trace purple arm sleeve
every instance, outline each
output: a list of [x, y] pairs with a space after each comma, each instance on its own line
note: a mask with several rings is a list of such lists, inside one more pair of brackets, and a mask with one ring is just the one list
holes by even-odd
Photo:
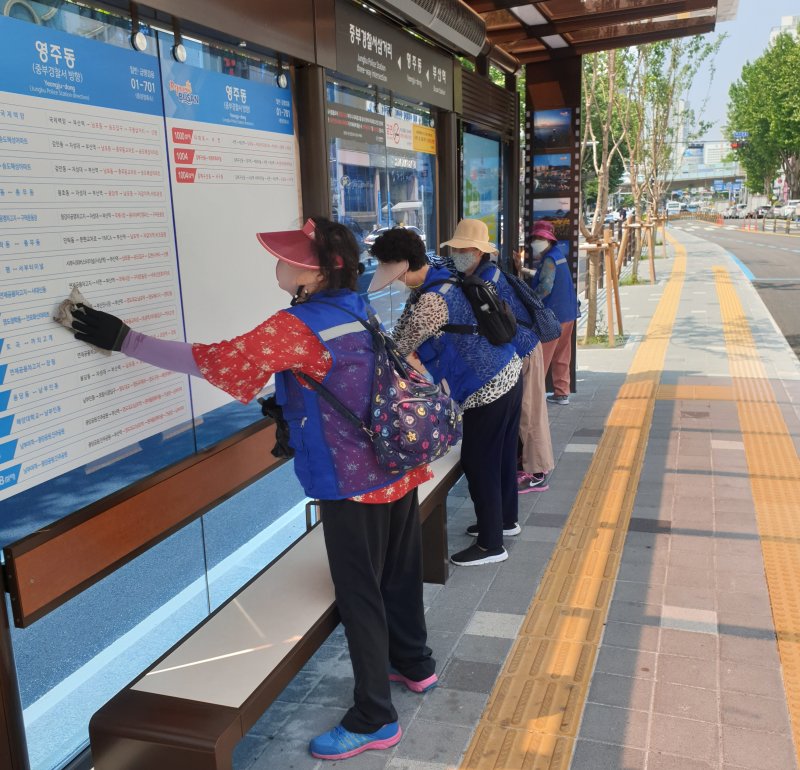
[[192, 354], [192, 343], [160, 339], [130, 330], [122, 344], [121, 351], [124, 354], [160, 368], [182, 373], [203, 378]]

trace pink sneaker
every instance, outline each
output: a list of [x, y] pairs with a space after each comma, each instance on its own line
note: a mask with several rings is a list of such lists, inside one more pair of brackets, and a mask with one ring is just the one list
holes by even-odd
[[438, 678], [435, 673], [426, 679], [419, 681], [412, 680], [393, 670], [389, 675], [389, 681], [402, 682], [410, 690], [417, 693], [424, 693], [436, 687], [438, 683]]
[[541, 492], [546, 491], [550, 488], [546, 474], [531, 474], [523, 473], [518, 475], [518, 490], [519, 494], [525, 494], [531, 492]]

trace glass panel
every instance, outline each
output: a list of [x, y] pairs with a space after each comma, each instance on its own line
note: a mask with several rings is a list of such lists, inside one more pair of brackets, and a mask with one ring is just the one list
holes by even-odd
[[[0, 124], [20, 146], [7, 149], [0, 177], [0, 206], [15, 217], [6, 232], [19, 238], [0, 241], [0, 269], [20, 290], [5, 308], [0, 349], [0, 545], [5, 545], [240, 430], [261, 417], [258, 407], [243, 406], [207, 385], [118, 356], [105, 359], [50, 322], [53, 307], [76, 285], [99, 307], [124, 317], [138, 330], [165, 338], [184, 339], [183, 313], [196, 313], [198, 298], [192, 282], [211, 284], [190, 243], [204, 220], [196, 195], [201, 185], [171, 184], [181, 161], [168, 142], [159, 84], [156, 34], [144, 24], [139, 29], [147, 42], [144, 52], [132, 50], [130, 20], [67, 2], [6, 3], [2, 34], [14, 67], [5, 68], [0, 90], [7, 92]], [[237, 254], [225, 281], [211, 286], [220, 303], [226, 290], [237, 296], [225, 318], [230, 330], [216, 316], [208, 332], [203, 326], [214, 298], [185, 323], [189, 339], [208, 341], [246, 331], [285, 303], [274, 279], [274, 265], [252, 237], [257, 230], [298, 225], [296, 184], [290, 91], [276, 88], [277, 62], [185, 39], [188, 72], [224, 80], [233, 94], [219, 123], [231, 114], [243, 119], [223, 132], [235, 147], [223, 147], [216, 134], [213, 158], [196, 135], [190, 151], [210, 155], [190, 168], [223, 176], [238, 175], [233, 184], [203, 184], [203, 199], [224, 192], [211, 206], [229, 228], [213, 227], [224, 246], [218, 247], [204, 234], [216, 270], [222, 254]], [[250, 106], [272, 116], [279, 96], [288, 127], [278, 134], [248, 127]], [[185, 204], [193, 192], [191, 227], [173, 232], [171, 204]], [[180, 66], [170, 58], [173, 37], [163, 33], [161, 69]], [[178, 276], [177, 252], [186, 247], [183, 275]], [[55, 170], [43, 183], [41, 165], [50, 163]], [[44, 104], [27, 93], [51, 96]], [[189, 80], [176, 79], [176, 94]], [[207, 127], [216, 118], [203, 114]]]
[[203, 517], [210, 607], [213, 611], [306, 531], [305, 520], [305, 506], [308, 501], [293, 471], [293, 462], [288, 462], [213, 509]]
[[[425, 241], [428, 254], [435, 254], [437, 229], [436, 210], [436, 176], [435, 153], [420, 152], [417, 145], [424, 141], [433, 142], [431, 146], [435, 151], [435, 138], [430, 111], [423, 105], [390, 99], [384, 92], [329, 78], [328, 83], [328, 121], [330, 145], [330, 183], [333, 217], [350, 228], [358, 241], [365, 270], [359, 281], [359, 290], [365, 295], [376, 266], [368, 250], [379, 235], [390, 227], [403, 226], [413, 230]], [[408, 292], [401, 284], [395, 283], [369, 296], [369, 300], [386, 324], [391, 326], [402, 311]]]
[[[300, 211], [297, 196], [296, 149], [292, 123], [290, 91], [277, 85], [278, 62], [186, 38], [182, 39], [188, 56], [185, 63], [177, 63], [172, 56], [174, 37], [167, 33], [159, 33], [159, 41], [169, 159], [174, 180], [172, 199], [181, 275], [182, 303], [187, 339], [192, 342], [211, 342], [245, 333], [288, 304], [288, 297], [277, 286], [274, 261], [255, 240], [255, 232], [299, 226]], [[242, 405], [202, 380], [192, 379], [191, 388], [197, 447], [203, 449], [262, 418], [258, 405]], [[190, 183], [181, 184], [182, 174], [191, 174]], [[276, 119], [279, 110], [287, 115]]]
[[462, 217], [482, 219], [489, 229], [489, 239], [502, 251], [503, 221], [502, 200], [502, 144], [500, 140], [465, 128], [463, 135]]
[[594, 12], [606, 12], [621, 11], [641, 8], [651, 10], [653, 15], [659, 12], [664, 3], [655, 3], [650, 0], [549, 0], [537, 6], [550, 20], [557, 21], [565, 18], [586, 17], [587, 25], [591, 23], [589, 15]]
[[673, 30], [682, 34], [689, 34], [692, 27], [703, 25], [714, 21], [715, 8], [710, 8], [710, 15], [704, 11], [678, 16], [663, 16], [654, 20], [650, 20], [588, 28], [570, 32], [567, 36], [572, 44], [578, 44], [622, 38], [636, 38], [653, 33], [671, 31]]
[[[164, 225], [171, 217], [160, 102], [155, 96], [158, 67], [154, 34], [144, 25], [140, 29], [148, 43], [143, 53], [131, 50], [129, 20], [66, 2], [6, 3], [2, 34], [9, 58], [26, 70], [6, 68], [0, 91], [7, 90], [3, 128], [21, 141], [18, 152], [10, 149], [11, 173], [0, 173], [1, 205], [22, 223], [8, 226], [7, 235], [16, 234], [23, 251], [4, 250], [1, 270], [37, 301], [21, 300], [18, 312], [5, 312], [0, 350], [0, 441], [10, 436], [0, 453], [0, 544], [5, 545], [194, 452], [195, 446], [190, 424], [187, 379], [115, 356], [105, 360], [49, 320], [56, 303], [76, 284], [89, 296], [102, 298], [101, 307], [151, 319], [159, 315], [155, 330], [172, 335], [182, 335], [171, 228]], [[162, 299], [148, 299], [147, 292], [134, 287], [135, 280], [117, 283], [121, 265], [144, 265], [159, 275], [153, 279], [146, 270], [127, 270]], [[44, 105], [25, 94], [30, 77], [54, 97]], [[134, 101], [128, 79], [132, 63], [149, 73], [137, 79], [143, 99]], [[89, 72], [100, 51], [113, 63], [113, 74]], [[52, 162], [57, 178], [43, 184], [35, 164]], [[70, 92], [88, 91], [92, 107], [70, 104]], [[133, 187], [125, 174], [144, 168], [146, 180]], [[131, 202], [124, 195], [139, 189], [147, 197]], [[128, 87], [128, 97], [104, 86]], [[139, 166], [128, 161], [138, 148]], [[141, 321], [144, 331], [153, 329], [153, 321]], [[9, 44], [24, 47], [19, 51], [8, 51]]]
[[26, 629], [11, 629], [32, 770], [48, 770], [61, 766], [88, 744], [88, 722], [93, 713], [204, 618], [209, 611], [201, 523], [197, 520]]

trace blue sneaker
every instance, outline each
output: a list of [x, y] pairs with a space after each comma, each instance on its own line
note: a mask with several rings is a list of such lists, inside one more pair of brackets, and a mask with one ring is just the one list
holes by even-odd
[[331, 730], [316, 737], [310, 743], [310, 751], [313, 756], [320, 759], [331, 760], [347, 759], [368, 750], [380, 750], [387, 749], [397, 744], [402, 736], [402, 731], [397, 721], [385, 725], [375, 732], [367, 734], [350, 732], [339, 724]]

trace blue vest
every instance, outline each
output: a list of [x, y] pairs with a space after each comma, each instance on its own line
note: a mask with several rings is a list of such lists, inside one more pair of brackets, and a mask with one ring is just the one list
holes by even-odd
[[[543, 259], [550, 259], [555, 263], [556, 269], [555, 279], [551, 293], [543, 299], [544, 305], [553, 310], [561, 324], [575, 320], [577, 316], [577, 295], [567, 260], [558, 246], [554, 244], [546, 253]], [[533, 277], [531, 281], [532, 288], [536, 289], [539, 283], [541, 267]]]
[[476, 272], [479, 277], [488, 282], [495, 284], [499, 297], [508, 302], [518, 323], [516, 333], [511, 342], [520, 358], [524, 358], [530, 354], [539, 342], [538, 338], [531, 327], [532, 322], [529, 312], [517, 295], [516, 291], [508, 283], [499, 267], [490, 261], [486, 261], [481, 264]]
[[[439, 336], [430, 338], [420, 345], [417, 352], [421, 360], [436, 382], [447, 381], [452, 398], [461, 403], [495, 377], [511, 360], [516, 352], [511, 343], [497, 346], [493, 345], [483, 336], [445, 332]], [[477, 321], [466, 296], [455, 284], [447, 283], [428, 289], [431, 283], [454, 277], [451, 272], [443, 268], [430, 267], [420, 292], [434, 291], [440, 294], [446, 302], [449, 315], [449, 323], [475, 325]]]
[[[397, 480], [397, 476], [391, 476], [378, 466], [372, 445], [367, 436], [337, 412], [313, 390], [300, 385], [291, 370], [276, 373], [276, 398], [290, 427], [290, 444], [295, 451], [294, 470], [308, 497], [324, 500], [344, 499], [379, 489]], [[368, 306], [356, 292], [340, 290], [311, 295], [308, 301], [286, 310], [311, 329], [326, 349], [331, 358], [331, 367], [322, 384], [368, 425], [374, 370], [374, 357], [370, 335], [360, 323], [343, 309], [366, 319]]]

